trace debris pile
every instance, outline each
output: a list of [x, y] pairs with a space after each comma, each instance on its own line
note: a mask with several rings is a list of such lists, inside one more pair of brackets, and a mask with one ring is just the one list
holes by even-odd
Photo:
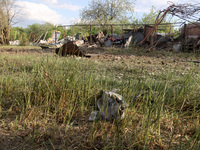
[[[113, 25], [107, 24], [102, 25], [104, 26], [111, 27], [111, 31], [101, 32], [101, 30], [105, 30], [99, 27], [100, 31], [96, 34], [92, 33], [92, 26], [103, 26], [101, 25], [87, 25], [89, 24], [81, 25], [72, 25], [72, 34], [75, 36], [66, 36], [64, 31], [64, 39], [58, 40], [60, 38], [61, 32], [57, 31], [57, 27], [48, 40], [45, 40], [48, 30], [46, 33], [40, 34], [38, 38], [34, 38], [33, 45], [41, 46], [43, 48], [57, 48], [56, 51], [57, 55], [59, 51], [62, 56], [70, 55], [74, 55], [85, 56], [84, 51], [88, 48], [111, 47], [113, 46], [123, 48], [127, 48], [131, 46], [131, 45], [138, 46], [138, 51], [140, 46], [147, 46], [151, 48], [156, 48], [161, 49], [166, 48], [170, 48], [177, 52], [187, 49], [188, 50], [200, 50], [200, 3], [194, 4], [180, 4], [176, 5], [170, 2], [170, 6], [167, 8], [160, 11], [159, 12], [154, 25], [150, 25], [138, 24], [137, 25], [131, 24], [121, 24], [122, 27], [122, 34], [119, 35], [113, 32]], [[179, 22], [179, 26], [180, 30], [179, 35], [175, 35], [176, 33], [174, 31], [176, 23], [161, 23], [167, 15], [171, 15], [173, 17], [178, 17], [183, 22]], [[83, 37], [82, 30], [87, 30], [81, 27], [81, 32], [74, 34], [73, 26], [90, 26], [90, 33]], [[16, 45], [16, 42], [10, 41], [10, 45]], [[169, 33], [162, 34], [167, 31]], [[61, 27], [67, 27], [65, 26], [58, 26]], [[128, 27], [124, 29], [123, 27]], [[134, 28], [129, 28], [132, 27], [134, 26]]]
[[35, 41], [34, 40], [34, 45], [39, 46], [43, 49], [50, 48], [48, 47], [54, 46], [59, 47], [63, 45], [63, 40], [58, 41], [60, 40], [58, 40], [61, 34], [61, 32], [59, 31], [54, 31], [51, 36], [51, 38], [48, 38], [46, 41], [45, 38], [47, 34], [47, 31], [45, 34], [43, 40], [41, 40], [41, 38], [43, 34]]
[[187, 4], [180, 4], [178, 5], [172, 4], [169, 10], [169, 13], [173, 16], [175, 16], [181, 19], [189, 21], [192, 21], [197, 20], [195, 21], [200, 21], [199, 15], [200, 11], [200, 3], [195, 4], [191, 4], [185, 3]]
[[118, 91], [116, 89], [114, 90], [109, 92], [107, 91], [103, 91], [101, 98], [97, 100], [97, 106], [99, 110], [100, 111], [95, 111], [91, 112], [89, 119], [89, 121], [95, 121], [93, 120], [103, 119], [107, 121], [118, 119], [123, 119], [125, 116], [125, 108], [128, 106], [124, 98], [120, 95], [114, 92]]
[[20, 45], [20, 41], [18, 40], [14, 40], [16, 41], [9, 41], [9, 45], [16, 46]]
[[85, 56], [85, 55], [79, 48], [75, 42], [71, 41], [69, 41], [66, 43], [61, 47], [60, 48], [56, 48], [56, 54], [60, 54], [61, 56], [72, 55], [81, 56]]
[[[159, 46], [163, 47], [161, 48], [168, 47], [168, 42], [173, 43], [169, 45], [173, 45], [174, 51], [179, 51], [183, 49], [186, 50], [195, 50], [200, 48], [200, 22], [199, 24], [200, 19], [199, 14], [200, 16], [200, 3], [194, 4], [195, 5], [189, 4], [182, 4], [176, 5], [172, 3], [168, 8], [160, 11], [156, 19], [156, 23], [150, 30], [148, 26], [148, 32], [145, 31], [145, 35], [146, 34], [144, 39], [140, 44], [138, 48], [138, 51], [140, 46], [144, 43], [148, 41], [152, 48], [153, 47], [161, 47]], [[163, 37], [159, 37], [157, 33], [157, 29], [166, 16], [168, 14], [178, 17], [183, 22], [179, 23], [182, 27], [181, 28], [181, 32], [177, 39], [173, 37], [175, 35], [171, 35]], [[185, 24], [184, 25], [184, 26], [181, 25]]]
[[124, 47], [127, 48], [132, 44], [136, 44], [136, 45], [140, 43], [144, 38], [144, 31], [143, 33], [144, 29], [142, 28], [138, 28], [140, 29], [122, 29], [127, 32], [129, 32], [123, 35]]
[[179, 36], [176, 40], [177, 42], [181, 43], [181, 49], [189, 51], [191, 50], [195, 51], [200, 49], [200, 22], [199, 24], [200, 18], [200, 3], [196, 3], [198, 4], [186, 4], [172, 5], [170, 9], [169, 8], [169, 13], [173, 16], [175, 16], [182, 20], [184, 25], [181, 30], [181, 32]]

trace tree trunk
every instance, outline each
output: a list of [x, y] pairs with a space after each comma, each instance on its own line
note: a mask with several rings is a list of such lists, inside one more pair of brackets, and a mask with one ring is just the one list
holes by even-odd
[[4, 28], [4, 43], [5, 45], [9, 45], [10, 35], [10, 27], [8, 26]]

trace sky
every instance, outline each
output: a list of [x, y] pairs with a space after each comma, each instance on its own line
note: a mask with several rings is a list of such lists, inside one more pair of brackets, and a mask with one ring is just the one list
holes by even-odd
[[[18, 22], [15, 26], [25, 27], [34, 23], [42, 23], [40, 24], [47, 22], [53, 23], [55, 25], [61, 24], [62, 25], [68, 25], [76, 23], [81, 20], [80, 19], [80, 10], [88, 6], [88, 3], [92, 0], [16, 0], [16, 5], [21, 8], [20, 9], [20, 16]], [[136, 0], [134, 10], [136, 16], [141, 16], [145, 13], [149, 12], [152, 6], [153, 6], [157, 9], [155, 10], [161, 10], [167, 8], [170, 4], [169, 5], [169, 0]], [[174, 4], [189, 3], [194, 2], [198, 3], [199, 0], [171, 0]]]

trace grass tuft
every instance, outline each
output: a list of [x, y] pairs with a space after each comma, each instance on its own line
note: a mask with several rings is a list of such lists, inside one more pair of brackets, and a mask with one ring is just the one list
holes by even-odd
[[[117, 50], [113, 49], [104, 55], [94, 56], [90, 59], [74, 57], [58, 57], [51, 53], [45, 54], [32, 53], [22, 54], [17, 54], [2, 52], [0, 56], [0, 133], [3, 137], [0, 137], [0, 145], [7, 149], [11, 148], [18, 149], [28, 149], [32, 148], [37, 149], [108, 149], [198, 149], [200, 144], [200, 124], [199, 120], [200, 108], [200, 76], [199, 65], [184, 60], [189, 58], [194, 59], [200, 59], [190, 54], [179, 54], [175, 55], [169, 52], [150, 52], [142, 51], [138, 53], [131, 49], [127, 53], [123, 50]], [[90, 112], [97, 109], [96, 102], [103, 90], [112, 90], [116, 88], [119, 89], [118, 93], [124, 96], [130, 106], [126, 110], [126, 116], [124, 120], [116, 120], [112, 122], [100, 121], [88, 122]], [[133, 100], [137, 94], [137, 99]]]

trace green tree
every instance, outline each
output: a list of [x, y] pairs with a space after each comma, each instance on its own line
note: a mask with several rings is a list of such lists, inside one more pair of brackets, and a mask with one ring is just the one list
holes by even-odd
[[20, 46], [25, 46], [29, 44], [28, 40], [27, 35], [26, 33], [22, 33], [20, 39]]
[[158, 11], [155, 11], [155, 7], [153, 5], [152, 8], [151, 8], [149, 13], [144, 13], [142, 19], [141, 17], [141, 21], [138, 21], [142, 24], [155, 24], [156, 18], [158, 15]]
[[[55, 26], [53, 24], [46, 22], [48, 23], [40, 24], [36, 23], [28, 26], [25, 30], [25, 31], [29, 38], [29, 41], [33, 41], [40, 37], [41, 35], [41, 39], [45, 39], [43, 38], [47, 39], [50, 38], [52, 34], [55, 29]], [[45, 36], [46, 34], [46, 38]]]
[[[143, 16], [139, 22], [141, 24], [150, 24], [154, 25], [156, 22], [156, 20], [159, 14], [159, 11], [156, 11], [154, 6], [151, 7], [153, 8], [151, 8], [149, 13], [144, 13]], [[165, 17], [162, 21], [162, 22], [160, 23], [164, 25], [158, 25], [159, 32], [164, 33], [172, 32], [173, 28], [173, 25], [167, 20], [168, 18], [166, 15]]]
[[[86, 7], [80, 11], [80, 15], [83, 22], [90, 23], [94, 23], [103, 25], [115, 22], [119, 22], [126, 21], [131, 17], [131, 15], [134, 11], [134, 5], [135, 0], [92, 0], [89, 4], [89, 5], [90, 6]], [[129, 13], [130, 17], [127, 17]]]
[[14, 27], [10, 28], [10, 39], [11, 41], [18, 40], [21, 38], [21, 34], [23, 33], [25, 29], [21, 27]]

